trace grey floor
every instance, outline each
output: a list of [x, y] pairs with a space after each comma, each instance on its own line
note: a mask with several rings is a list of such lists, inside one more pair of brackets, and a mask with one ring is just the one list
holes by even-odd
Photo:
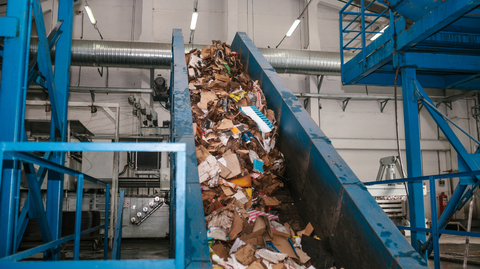
[[[122, 244], [121, 259], [168, 259], [170, 250], [169, 239], [123, 239]], [[440, 250], [442, 258], [441, 265], [441, 269], [452, 269], [463, 268], [462, 264], [465, 248], [465, 237], [449, 235], [443, 235], [440, 240]], [[103, 248], [93, 249], [91, 241], [83, 241], [81, 245], [80, 260], [98, 260], [103, 259]], [[470, 238], [469, 263], [467, 268], [480, 268], [480, 238]], [[73, 258], [73, 244], [67, 244], [62, 251], [62, 258], [68, 260]], [[434, 269], [434, 262], [432, 258], [429, 261], [429, 267]], [[41, 259], [41, 254], [37, 257], [33, 257], [29, 260]]]

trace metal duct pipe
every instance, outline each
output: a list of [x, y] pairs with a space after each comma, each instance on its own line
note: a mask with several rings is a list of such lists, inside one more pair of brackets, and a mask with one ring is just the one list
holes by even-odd
[[[170, 69], [171, 61], [171, 44], [165, 43], [153, 43], [121, 41], [103, 41], [81, 40], [72, 40], [72, 51], [71, 66], [96, 66], [153, 69]], [[336, 52], [304, 51], [300, 50], [268, 49], [260, 49], [268, 62], [280, 73], [319, 75], [340, 75], [340, 54]], [[32, 40], [31, 45], [31, 55], [36, 54], [38, 40]], [[185, 47], [186, 52], [190, 51], [193, 47], [187, 44]], [[345, 55], [345, 62], [353, 57], [351, 54]], [[201, 48], [205, 45], [195, 45], [195, 48]], [[54, 48], [51, 52], [52, 60], [54, 57]]]

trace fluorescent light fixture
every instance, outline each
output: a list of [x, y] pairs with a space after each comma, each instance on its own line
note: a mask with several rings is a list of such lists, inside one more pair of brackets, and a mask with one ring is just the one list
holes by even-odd
[[97, 21], [96, 21], [92, 11], [90, 7], [87, 5], [84, 7], [86, 11], [92, 25], [96, 25]]
[[288, 31], [286, 35], [288, 37], [290, 37], [293, 33], [297, 27], [300, 23], [301, 21], [300, 19], [296, 19]]
[[377, 33], [369, 39], [372, 41], [373, 41], [377, 39], [377, 38], [381, 36], [388, 27], [388, 25], [386, 26], [381, 30], [380, 29], [380, 33]]
[[193, 12], [192, 14], [192, 18], [190, 28], [192, 31], [196, 29], [196, 25], [198, 17], [198, 12]]

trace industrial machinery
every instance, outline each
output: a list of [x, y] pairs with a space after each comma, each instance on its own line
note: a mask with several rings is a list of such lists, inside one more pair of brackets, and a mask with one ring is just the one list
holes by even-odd
[[[232, 51], [238, 52], [244, 65], [244, 71], [248, 73], [253, 80], [259, 80], [270, 108], [275, 112], [278, 123], [280, 135], [277, 142], [281, 151], [284, 155], [288, 166], [285, 178], [296, 178], [287, 182], [304, 221], [312, 224], [319, 237], [330, 242], [337, 265], [346, 268], [427, 268], [427, 264], [406, 240], [333, 147], [330, 141], [314, 122], [297, 99], [282, 83], [278, 75], [245, 33], [237, 33], [231, 46]], [[193, 156], [187, 160], [187, 202], [190, 208], [187, 212], [186, 235], [186, 262], [193, 267], [201, 267], [210, 261], [205, 228], [204, 218], [191, 120], [190, 101], [182, 39], [174, 34], [173, 51], [172, 89], [171, 93], [172, 107], [172, 141], [187, 143], [187, 155]], [[171, 219], [171, 227], [175, 224], [175, 220]]]
[[[450, 231], [445, 229], [453, 213], [462, 208], [469, 200], [480, 183], [480, 159], [478, 154], [470, 154], [457, 137], [449, 123], [456, 127], [476, 143], [480, 142], [438, 110], [424, 88], [468, 90], [460, 96], [473, 95], [469, 90], [478, 90], [480, 68], [479, 63], [479, 30], [478, 17], [480, 0], [419, 1], [397, 0], [360, 1], [359, 11], [349, 11], [354, 1], [349, 0], [340, 12], [340, 37], [342, 73], [342, 82], [347, 85], [370, 85], [402, 87], [402, 95], [405, 131], [407, 166], [407, 179], [380, 181], [364, 184], [370, 185], [406, 182], [408, 186], [409, 216], [412, 227], [398, 227], [412, 232], [411, 244], [424, 257], [428, 257], [434, 252], [435, 269], [440, 267], [440, 255], [438, 241], [441, 234], [452, 234], [466, 236], [478, 236], [462, 232]], [[459, 171], [463, 174], [438, 175], [423, 177], [420, 141], [419, 105], [429, 113], [457, 153]], [[436, 180], [457, 177], [461, 178], [442, 214], [437, 215]], [[429, 181], [432, 225], [431, 229], [425, 229], [425, 220], [423, 189], [423, 181]], [[345, 60], [342, 53], [347, 51], [354, 51], [358, 52], [351, 60]], [[360, 30], [354, 30], [355, 23], [360, 23]], [[426, 232], [432, 233], [427, 240]]]

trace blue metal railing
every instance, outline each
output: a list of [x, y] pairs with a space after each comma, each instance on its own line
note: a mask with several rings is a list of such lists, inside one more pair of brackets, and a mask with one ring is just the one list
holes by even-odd
[[[342, 76], [343, 78], [344, 70], [343, 66], [344, 64], [344, 51], [353, 50], [361, 50], [363, 55], [363, 65], [366, 66], [367, 62], [367, 53], [365, 49], [367, 44], [366, 35], [369, 34], [382, 34], [384, 31], [367, 31], [375, 22], [382, 17], [390, 18], [392, 22], [393, 14], [391, 10], [389, 15], [384, 14], [389, 10], [387, 7], [381, 13], [377, 13], [365, 12], [378, 0], [372, 0], [366, 7], [364, 1], [365, 0], [361, 0], [360, 8], [360, 12], [346, 11], [346, 9], [352, 5], [353, 0], [349, 0], [345, 5], [339, 12], [340, 38], [340, 50], [342, 71]], [[361, 30], [348, 30], [353, 23], [358, 22], [359, 18], [361, 22]], [[355, 16], [344, 28], [343, 26], [343, 16]], [[346, 35], [351, 33], [358, 33], [349, 41], [344, 46], [344, 39]], [[349, 47], [360, 35], [361, 37], [361, 46]], [[367, 17], [374, 17], [372, 21], [367, 25], [365, 19]]]
[[[75, 224], [75, 233], [71, 235], [22, 252], [17, 253], [0, 259], [0, 268], [75, 268], [88, 268], [95, 266], [118, 268], [125, 267], [147, 267], [151, 266], [165, 268], [185, 268], [185, 244], [186, 184], [186, 145], [182, 143], [74, 143], [52, 142], [40, 142], [36, 143], [28, 142], [7, 143], [0, 142], [0, 180], [2, 176], [2, 170], [4, 157], [10, 156], [13, 160], [36, 164], [51, 170], [77, 177], [77, 198]], [[176, 206], [175, 217], [176, 221], [175, 234], [175, 259], [159, 260], [85, 261], [79, 261], [80, 237], [105, 227], [105, 235], [108, 235], [108, 223], [109, 207], [105, 206], [106, 214], [105, 224], [81, 232], [81, 212], [83, 188], [83, 180], [106, 186], [106, 205], [109, 205], [109, 185], [88, 175], [34, 155], [29, 152], [72, 152], [88, 151], [103, 152], [126, 152], [130, 151], [143, 152], [176, 152], [176, 172], [175, 177], [176, 189], [175, 202]], [[48, 262], [17, 262], [23, 259], [44, 251], [52, 250], [62, 244], [74, 239], [74, 261]], [[107, 260], [108, 248], [108, 236], [105, 236], [104, 253], [104, 259]]]
[[440, 260], [439, 237], [443, 234], [462, 236], [480, 237], [480, 233], [474, 232], [466, 232], [447, 230], [439, 228], [439, 221], [437, 212], [436, 189], [435, 180], [440, 179], [470, 177], [480, 175], [480, 169], [479, 171], [465, 172], [449, 174], [444, 174], [409, 178], [393, 180], [377, 181], [364, 183], [365, 186], [384, 184], [401, 183], [414, 182], [429, 181], [430, 187], [430, 205], [432, 224], [431, 228], [408, 227], [404, 226], [396, 226], [401, 230], [407, 230], [421, 232], [430, 232], [432, 235], [432, 241], [433, 247], [435, 268], [440, 268]]

